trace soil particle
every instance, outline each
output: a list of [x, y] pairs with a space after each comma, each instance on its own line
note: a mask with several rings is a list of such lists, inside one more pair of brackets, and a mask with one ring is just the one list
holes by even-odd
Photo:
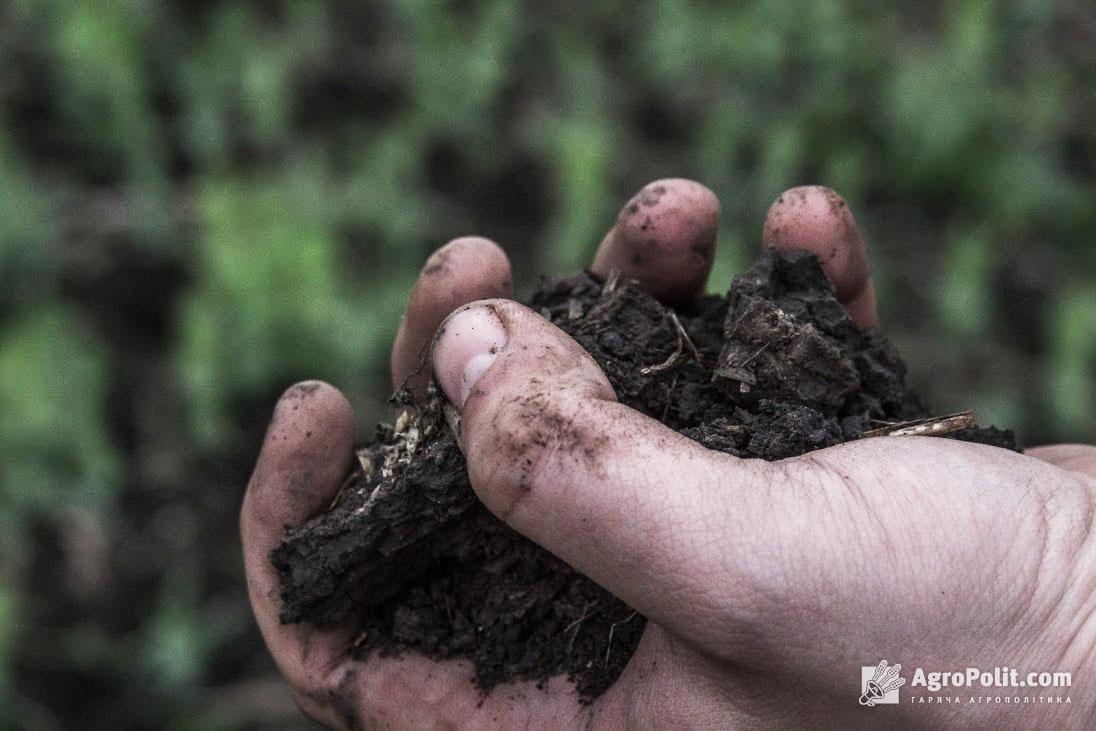
[[846, 208], [847, 204], [845, 200], [837, 193], [831, 189], [826, 188], [825, 193], [833, 213], [839, 216], [842, 215], [842, 209]]
[[[373, 441], [358, 451], [358, 463], [329, 511], [288, 532], [270, 556], [282, 579], [282, 621], [353, 626], [357, 632], [356, 657], [417, 652], [436, 659], [465, 658], [472, 661], [482, 691], [511, 680], [541, 681], [565, 673], [587, 701], [598, 696], [617, 679], [640, 641], [646, 620], [626, 604], [506, 526], [477, 500], [468, 481], [466, 463], [446, 419], [444, 398], [431, 386], [427, 399], [397, 427], [381, 424]], [[543, 278], [528, 304], [574, 338], [598, 362], [621, 401], [710, 448], [738, 456], [778, 460], [857, 438], [864, 431], [932, 414], [907, 384], [905, 367], [896, 350], [876, 331], [858, 329], [838, 302], [815, 256], [804, 252], [781, 254], [771, 248], [745, 273], [735, 278], [727, 296], [705, 296], [671, 311], [629, 281], [600, 281], [588, 274]], [[512, 447], [531, 475], [538, 447], [567, 450], [588, 469], [597, 469], [599, 442], [554, 418], [547, 394], [528, 394], [542, 417], [516, 427]], [[975, 428], [949, 436], [1016, 449], [1011, 431]], [[636, 197], [642, 206], [663, 194], [654, 187]], [[393, 401], [406, 406], [410, 395], [401, 391]]]
[[308, 396], [312, 395], [321, 388], [321, 383], [309, 381], [296, 384], [287, 391], [284, 397], [288, 400], [301, 400]]
[[430, 257], [422, 271], [423, 274], [429, 276], [437, 276], [449, 273], [449, 267], [448, 260], [450, 251], [442, 250], [437, 252]]
[[667, 187], [661, 183], [643, 188], [637, 196], [639, 204], [644, 207], [652, 207], [656, 206], [667, 191]]

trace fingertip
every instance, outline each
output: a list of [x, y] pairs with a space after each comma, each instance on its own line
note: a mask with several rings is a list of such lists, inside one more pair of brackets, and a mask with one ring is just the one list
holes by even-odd
[[508, 298], [512, 296], [512, 271], [508, 257], [498, 244], [484, 237], [466, 236], [451, 240], [432, 254], [423, 267], [411, 294], [406, 314], [397, 334], [392, 353], [391, 369], [394, 388], [406, 383], [413, 390], [422, 390], [431, 377], [425, 362], [426, 348], [440, 324], [450, 313], [467, 303], [488, 298]]
[[509, 260], [504, 250], [494, 241], [485, 237], [471, 235], [454, 238], [431, 254], [421, 270], [421, 277], [428, 279], [445, 278], [455, 273], [462, 274], [471, 269], [477, 269], [493, 275], [500, 282], [504, 281], [508, 285], [511, 272]]
[[[470, 408], [501, 388], [508, 392], [513, 385], [531, 379], [533, 383], [546, 383], [562, 374], [567, 374], [567, 390], [580, 391], [607, 400], [615, 400], [615, 394], [594, 358], [568, 334], [533, 310], [512, 300], [488, 299], [467, 304], [450, 315], [439, 328], [432, 347], [431, 362], [439, 384], [453, 405]], [[499, 360], [499, 368], [490, 367]]]
[[311, 380], [295, 384], [283, 392], [275, 407], [249, 488], [268, 522], [273, 521], [278, 527], [301, 522], [326, 506], [341, 483], [352, 457], [355, 434], [355, 421], [352, 407], [340, 390], [323, 381]]
[[451, 403], [460, 410], [481, 377], [495, 360], [508, 341], [508, 332], [490, 302], [466, 305], [450, 315], [439, 328], [431, 354], [432, 364], [439, 384]]
[[476, 236], [464, 236], [452, 240], [434, 252], [425, 263], [411, 295], [406, 320], [411, 330], [429, 331], [431, 335], [443, 319], [460, 306], [476, 300], [512, 296], [512, 274], [510, 262], [504, 250], [492, 240]]
[[793, 188], [782, 193], [771, 206], [766, 217], [763, 234], [764, 245], [783, 251], [804, 249], [816, 253], [827, 276], [833, 284], [838, 298], [849, 310], [854, 319], [864, 327], [876, 324], [874, 293], [871, 284], [866, 245], [850, 207], [840, 195], [828, 187], [813, 185]]
[[[304, 380], [289, 387], [279, 396], [266, 436], [266, 446], [277, 440], [308, 442], [314, 436], [322, 437], [309, 444], [310, 448], [316, 450], [330, 449], [330, 439], [343, 441], [346, 434], [353, 431], [354, 421], [353, 410], [347, 398], [339, 389], [322, 380]], [[315, 428], [322, 428], [323, 434], [315, 434]]]
[[622, 208], [615, 224], [600, 245], [591, 269], [596, 274], [606, 278], [614, 268], [626, 276], [637, 280], [644, 289], [663, 301], [680, 301], [695, 297], [703, 291], [713, 260], [719, 223], [720, 207], [718, 199], [710, 189], [693, 180], [673, 178], [654, 181], [643, 188]]

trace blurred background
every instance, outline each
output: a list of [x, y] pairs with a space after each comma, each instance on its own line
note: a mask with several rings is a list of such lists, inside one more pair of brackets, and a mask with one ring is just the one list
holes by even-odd
[[847, 196], [869, 241], [886, 333], [899, 344], [917, 383], [940, 413], [974, 407], [982, 421], [1015, 427], [1025, 443], [1096, 440], [1096, 9], [1092, 2], [658, 2], [368, 1], [5, 0], [0, 15], [0, 726], [232, 728], [303, 725], [262, 645], [247, 604], [237, 534], [237, 508], [273, 402], [294, 380], [323, 377], [345, 389], [357, 409], [363, 437], [386, 412], [388, 347], [417, 269], [432, 249], [458, 234], [477, 233], [499, 240], [513, 258], [520, 291], [527, 291], [538, 273], [581, 269], [625, 200], [648, 180], [669, 176], [695, 177], [718, 193], [723, 206], [720, 252], [710, 289], [722, 291], [758, 248], [766, 207], [787, 186], [823, 182]]

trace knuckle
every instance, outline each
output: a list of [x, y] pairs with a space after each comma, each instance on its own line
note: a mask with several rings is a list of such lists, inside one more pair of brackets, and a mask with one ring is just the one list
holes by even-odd
[[560, 425], [568, 418], [545, 392], [510, 398], [498, 408], [490, 424], [489, 443], [490, 454], [473, 462], [486, 468], [481, 475], [473, 475], [473, 483], [493, 498], [491, 507], [504, 517], [508, 516], [541, 479], [545, 461], [556, 447], [557, 435]]
[[478, 441], [479, 449], [469, 462], [472, 481], [492, 510], [506, 519], [532, 493], [563, 484], [567, 471], [576, 467], [588, 472], [598, 473], [601, 452], [607, 440], [590, 426], [588, 415], [573, 401], [550, 391], [535, 391], [507, 399], [494, 412], [486, 437]]

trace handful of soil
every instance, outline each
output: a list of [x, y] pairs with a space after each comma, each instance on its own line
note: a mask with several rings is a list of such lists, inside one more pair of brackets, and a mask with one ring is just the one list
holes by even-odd
[[[352, 625], [358, 630], [355, 654], [417, 652], [436, 659], [467, 658], [475, 665], [477, 683], [484, 692], [509, 680], [541, 680], [565, 672], [585, 699], [597, 697], [617, 679], [639, 642], [646, 620], [623, 602], [501, 522], [478, 501], [468, 481], [465, 460], [443, 415], [444, 398], [435, 388], [393, 425], [380, 424], [374, 441], [358, 451], [358, 463], [328, 512], [290, 531], [270, 555], [282, 578], [282, 623], [309, 622], [319, 626]], [[1017, 449], [1012, 431], [975, 427], [964, 417], [933, 420], [921, 398], [906, 384], [906, 368], [895, 349], [875, 331], [860, 330], [846, 314], [813, 254], [766, 251], [747, 272], [735, 278], [727, 296], [706, 296], [671, 310], [630, 282], [613, 277], [603, 283], [588, 274], [543, 278], [528, 304], [579, 342], [603, 369], [621, 401], [714, 450], [775, 461], [871, 434], [907, 429]], [[395, 395], [400, 405], [410, 405], [407, 392]]]

